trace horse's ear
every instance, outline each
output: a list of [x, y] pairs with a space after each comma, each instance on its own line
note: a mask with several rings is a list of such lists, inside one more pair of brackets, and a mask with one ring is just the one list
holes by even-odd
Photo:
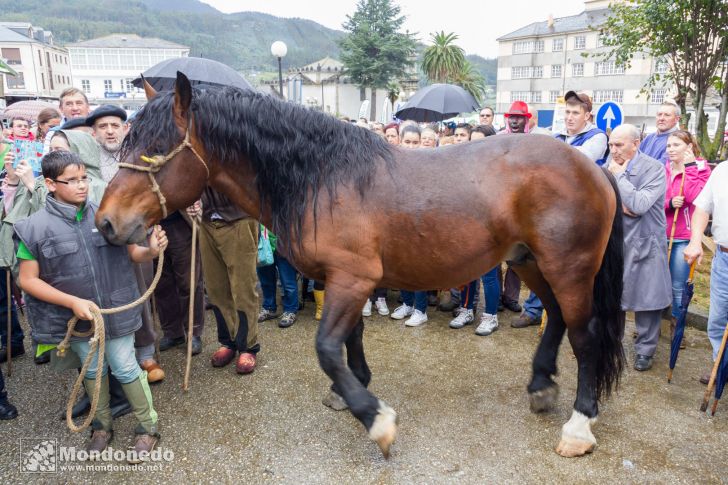
[[192, 99], [192, 88], [189, 80], [186, 75], [179, 71], [177, 71], [174, 101], [174, 116], [179, 125], [184, 127], [186, 130], [187, 124], [187, 117]]
[[143, 75], [140, 75], [145, 93], [147, 100], [150, 101], [157, 95], [157, 92], [152, 86], [146, 79]]

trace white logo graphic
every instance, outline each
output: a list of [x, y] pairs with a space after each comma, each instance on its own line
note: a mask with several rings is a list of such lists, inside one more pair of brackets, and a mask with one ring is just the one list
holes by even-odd
[[38, 443], [36, 440], [20, 439], [21, 467], [21, 472], [38, 473], [53, 473], [57, 471], [57, 457], [56, 453], [57, 447], [57, 441], [54, 439], [44, 439]]

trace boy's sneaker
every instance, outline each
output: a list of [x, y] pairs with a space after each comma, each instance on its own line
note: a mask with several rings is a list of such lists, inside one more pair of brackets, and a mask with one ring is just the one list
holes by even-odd
[[379, 314], [383, 316], [389, 315], [390, 312], [386, 302], [386, 299], [383, 297], [379, 297], [375, 303], [376, 308]]
[[453, 317], [456, 317], [460, 315], [465, 309], [465, 308], [461, 306], [458, 306], [452, 310], [452, 313]]
[[392, 319], [399, 320], [403, 319], [412, 315], [414, 311], [414, 307], [409, 306], [404, 304], [395, 309], [391, 316]]
[[365, 304], [362, 310], [362, 316], [365, 317], [370, 317], [372, 314], [372, 303], [370, 299], [367, 299]]
[[278, 315], [275, 311], [267, 310], [269, 309], [262, 308], [259, 313], [258, 320], [259, 323], [261, 323], [268, 320], [274, 319], [278, 317]]
[[90, 453], [100, 453], [106, 450], [113, 437], [113, 431], [106, 431], [102, 429], [96, 429], [92, 431], [91, 438], [85, 449]]
[[475, 334], [481, 336], [487, 336], [491, 334], [498, 329], [498, 320], [497, 315], [483, 313], [481, 317], [480, 323], [475, 330]]
[[419, 310], [415, 310], [412, 315], [409, 319], [405, 321], [405, 325], [411, 327], [416, 327], [426, 323], [428, 319], [427, 315]]
[[449, 326], [454, 329], [459, 329], [466, 325], [473, 323], [474, 319], [473, 310], [471, 309], [463, 309], [454, 319], [450, 321]]
[[296, 322], [297, 318], [296, 313], [290, 312], [284, 312], [278, 324], [279, 328], [287, 328], [291, 326]]

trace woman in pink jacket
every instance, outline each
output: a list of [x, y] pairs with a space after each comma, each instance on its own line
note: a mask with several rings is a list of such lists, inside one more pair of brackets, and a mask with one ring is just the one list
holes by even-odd
[[683, 258], [683, 250], [689, 243], [691, 232], [690, 222], [694, 209], [693, 202], [705, 185], [711, 172], [706, 160], [699, 158], [700, 153], [696, 140], [688, 131], [678, 130], [669, 135], [666, 149], [668, 160], [665, 166], [667, 178], [667, 185], [665, 199], [665, 209], [667, 221], [667, 238], [674, 237], [669, 261], [672, 284], [673, 301], [672, 306], [672, 321], [671, 328], [674, 329], [675, 321], [678, 315], [684, 285], [689, 275], [689, 266]]

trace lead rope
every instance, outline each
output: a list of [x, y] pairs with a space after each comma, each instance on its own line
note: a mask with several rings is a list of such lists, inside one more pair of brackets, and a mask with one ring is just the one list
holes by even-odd
[[[94, 335], [89, 341], [90, 346], [89, 351], [83, 364], [79, 375], [75, 382], [68, 401], [66, 411], [66, 420], [68, 428], [73, 432], [80, 432], [88, 428], [94, 418], [97, 407], [101, 384], [101, 378], [103, 374], [105, 346], [105, 327], [102, 315], [116, 314], [133, 308], [145, 302], [153, 292], [157, 285], [160, 278], [164, 260], [164, 251], [160, 251], [157, 270], [151, 284], [144, 294], [134, 301], [128, 304], [113, 308], [107, 309], [92, 310], [93, 318], [91, 328], [85, 332], [79, 332], [74, 329], [79, 320], [75, 315], [68, 321], [66, 334], [63, 340], [59, 343], [57, 353], [59, 357], [64, 357], [70, 345], [70, 338], [74, 336], [83, 337]], [[91, 402], [91, 407], [87, 417], [79, 427], [73, 422], [72, 411], [86, 373], [95, 352], [98, 352], [95, 384], [93, 396], [90, 396]]]
[[194, 303], [196, 288], [196, 267], [195, 263], [198, 226], [199, 216], [192, 217], [192, 237], [191, 258], [189, 303], [188, 314], [187, 352], [186, 366], [182, 390], [186, 392], [189, 390], [189, 379], [191, 366], [193, 330], [194, 310]]

